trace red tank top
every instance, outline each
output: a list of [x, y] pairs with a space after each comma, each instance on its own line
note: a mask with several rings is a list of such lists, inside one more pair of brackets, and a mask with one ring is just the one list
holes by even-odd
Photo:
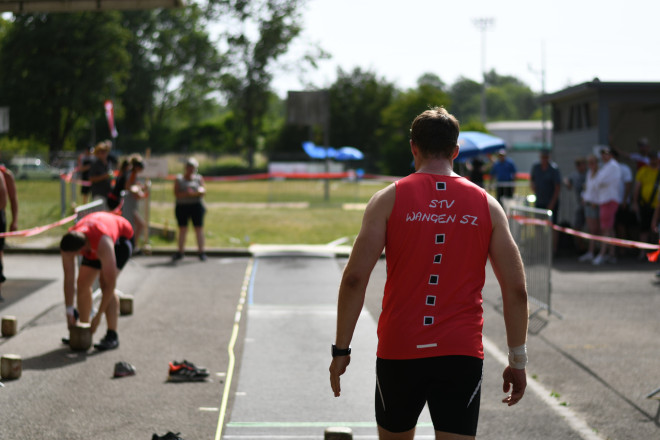
[[485, 267], [487, 260], [492, 227], [486, 192], [464, 178], [421, 173], [415, 173], [396, 182], [396, 198], [387, 226], [386, 246], [387, 278], [378, 329], [378, 357], [386, 359], [409, 359], [451, 355], [466, 355], [483, 359], [482, 331], [483, 323], [482, 297], [481, 292], [485, 282]]
[[82, 232], [87, 238], [90, 244], [91, 251], [83, 253], [83, 257], [92, 260], [98, 259], [97, 255], [97, 251], [100, 240], [103, 235], [108, 235], [114, 244], [121, 237], [129, 239], [133, 236], [133, 229], [129, 221], [118, 215], [107, 212], [94, 212], [85, 216], [74, 225], [70, 230]]

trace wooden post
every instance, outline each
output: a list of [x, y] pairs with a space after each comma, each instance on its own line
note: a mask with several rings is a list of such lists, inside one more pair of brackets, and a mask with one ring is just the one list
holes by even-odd
[[120, 315], [124, 316], [127, 315], [131, 315], [133, 312], [133, 298], [129, 296], [120, 296], [119, 298], [120, 310]]
[[353, 440], [352, 430], [347, 427], [330, 427], [326, 429], [324, 435], [324, 440]]
[[1, 357], [0, 362], [0, 377], [5, 380], [11, 380], [20, 378], [22, 371], [22, 360], [20, 356], [15, 354], [6, 354]]
[[1, 333], [3, 337], [14, 336], [17, 332], [17, 324], [16, 317], [12, 316], [4, 316], [2, 319], [1, 329]]
[[73, 350], [80, 351], [87, 351], [91, 347], [92, 343], [92, 338], [90, 324], [88, 323], [78, 323], [76, 326], [70, 329], [70, 346]]

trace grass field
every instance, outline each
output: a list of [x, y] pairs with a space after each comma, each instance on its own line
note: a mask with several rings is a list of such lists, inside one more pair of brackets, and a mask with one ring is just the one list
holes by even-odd
[[[324, 244], [346, 236], [352, 240], [359, 230], [363, 212], [358, 205], [366, 203], [374, 193], [389, 183], [383, 182], [364, 181], [360, 182], [330, 181], [326, 191], [325, 181], [307, 180], [278, 180], [223, 182], [207, 180], [205, 231], [207, 248], [242, 248], [252, 243], [267, 244]], [[20, 207], [18, 228], [22, 230], [51, 224], [62, 218], [62, 194], [60, 181], [17, 181], [17, 187]], [[175, 229], [173, 182], [164, 180], [152, 182], [149, 215], [150, 223]], [[7, 246], [28, 246], [41, 247], [40, 242], [56, 248], [58, 239], [72, 223], [45, 231], [32, 237], [7, 237]], [[152, 236], [149, 241], [154, 248], [174, 248], [176, 243], [157, 236]], [[65, 216], [73, 213], [71, 187], [66, 186]], [[187, 249], [194, 249], [194, 235], [189, 231], [187, 239]], [[359, 209], [344, 209], [346, 204], [357, 204]], [[80, 194], [76, 194], [77, 203], [81, 202]]]

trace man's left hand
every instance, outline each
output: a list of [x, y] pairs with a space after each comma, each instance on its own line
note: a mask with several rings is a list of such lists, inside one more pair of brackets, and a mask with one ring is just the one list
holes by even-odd
[[522, 398], [526, 388], [526, 369], [515, 369], [507, 366], [503, 373], [503, 392], [507, 393], [511, 390], [511, 394], [501, 401], [509, 406], [516, 405]]

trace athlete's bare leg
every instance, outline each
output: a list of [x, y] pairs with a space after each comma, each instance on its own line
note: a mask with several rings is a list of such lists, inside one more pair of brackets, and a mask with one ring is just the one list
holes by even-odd
[[399, 433], [394, 433], [389, 431], [385, 429], [378, 425], [379, 439], [382, 440], [414, 440], [415, 428], [411, 429], [411, 430]]

